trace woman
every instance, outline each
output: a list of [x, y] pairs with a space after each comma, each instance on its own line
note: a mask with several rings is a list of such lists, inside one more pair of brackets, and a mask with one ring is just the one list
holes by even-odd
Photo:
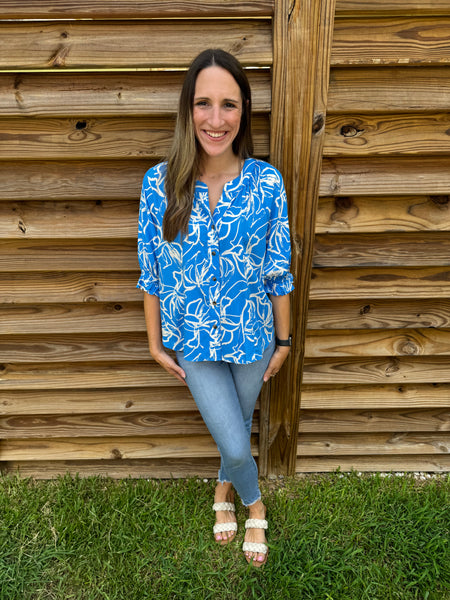
[[[145, 291], [144, 304], [151, 355], [163, 368], [189, 387], [204, 420], [220, 451], [221, 463], [213, 508], [216, 512], [215, 540], [221, 544], [232, 542], [237, 530], [234, 502], [235, 489], [249, 512], [243, 548], [247, 561], [259, 567], [267, 560], [265, 507], [259, 490], [257, 466], [251, 454], [250, 437], [253, 410], [263, 382], [277, 373], [289, 353], [289, 293], [293, 288], [290, 272], [290, 245], [285, 192], [281, 176], [270, 164], [252, 158], [250, 86], [242, 67], [233, 56], [222, 50], [205, 50], [193, 61], [186, 75], [181, 94], [173, 144], [168, 160], [150, 169], [144, 177], [140, 207], [138, 253], [142, 272], [137, 286]], [[176, 360], [167, 353], [166, 348], [175, 350]]]

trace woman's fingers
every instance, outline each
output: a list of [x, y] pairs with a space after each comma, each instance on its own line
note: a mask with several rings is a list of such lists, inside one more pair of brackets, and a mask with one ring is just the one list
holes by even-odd
[[277, 374], [287, 357], [289, 353], [290, 349], [289, 347], [277, 347], [269, 362], [268, 366], [265, 372], [263, 377], [263, 381], [266, 382], [272, 377]]
[[184, 371], [169, 354], [163, 352], [153, 357], [165, 370], [185, 385], [187, 385], [185, 380], [186, 376]]

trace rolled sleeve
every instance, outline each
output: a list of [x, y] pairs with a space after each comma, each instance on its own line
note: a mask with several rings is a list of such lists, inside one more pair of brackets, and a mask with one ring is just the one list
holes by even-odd
[[156, 251], [158, 235], [157, 228], [147, 203], [145, 190], [143, 189], [141, 195], [139, 216], [138, 237], [138, 257], [141, 270], [141, 274], [136, 287], [152, 295], [160, 296], [159, 272]]

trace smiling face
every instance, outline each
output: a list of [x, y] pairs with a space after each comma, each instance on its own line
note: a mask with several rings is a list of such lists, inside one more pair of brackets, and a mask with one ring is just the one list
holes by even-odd
[[227, 70], [217, 66], [210, 66], [200, 71], [196, 79], [193, 108], [193, 121], [195, 134], [204, 155], [211, 158], [215, 157], [232, 158], [233, 154], [232, 143], [239, 132], [242, 114], [242, 97], [239, 85], [234, 78]]

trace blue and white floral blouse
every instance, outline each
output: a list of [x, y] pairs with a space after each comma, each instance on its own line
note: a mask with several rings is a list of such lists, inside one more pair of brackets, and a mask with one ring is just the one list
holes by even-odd
[[293, 278], [290, 272], [290, 241], [285, 190], [281, 175], [274, 167], [260, 160], [250, 158], [246, 160], [239, 176], [225, 185], [221, 197], [212, 215], [209, 206], [207, 184], [197, 181], [187, 236], [181, 239], [180, 233], [171, 244], [163, 239], [162, 228], [163, 217], [167, 203], [164, 188], [166, 163], [161, 163], [150, 169], [144, 177], [140, 205], [138, 251], [141, 273], [137, 287], [160, 298], [163, 345], [174, 350], [183, 350], [185, 359], [191, 361], [223, 361], [245, 364], [259, 360], [274, 335], [272, 305], [268, 295], [285, 295], [293, 290]]

